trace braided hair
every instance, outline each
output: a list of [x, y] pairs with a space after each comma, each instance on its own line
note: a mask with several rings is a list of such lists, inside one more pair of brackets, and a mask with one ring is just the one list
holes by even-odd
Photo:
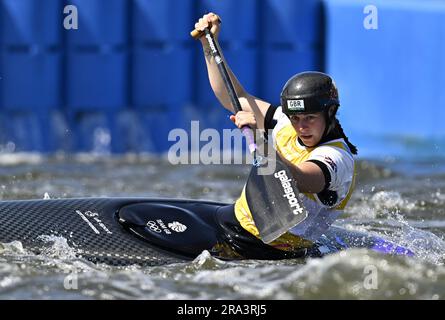
[[338, 130], [338, 131], [341, 136], [345, 141], [349, 148], [352, 154], [357, 155], [358, 151], [357, 147], [350, 142], [349, 139], [344, 132], [342, 127], [338, 119], [336, 117], [335, 120], [335, 129]]
[[324, 112], [325, 114], [325, 118], [327, 121], [327, 125], [328, 123], [326, 130], [328, 131], [326, 136], [324, 140], [329, 140], [337, 138], [342, 138], [344, 139], [352, 154], [357, 155], [358, 151], [357, 147], [350, 142], [349, 139], [344, 132], [344, 131], [337, 117], [336, 116], [338, 108], [338, 105], [334, 107], [334, 110], [332, 114], [329, 113], [329, 108]]

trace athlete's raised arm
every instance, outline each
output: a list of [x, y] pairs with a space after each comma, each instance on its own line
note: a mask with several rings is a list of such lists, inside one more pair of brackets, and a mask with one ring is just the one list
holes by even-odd
[[[226, 61], [226, 65], [240, 103], [243, 111], [248, 112], [253, 112], [256, 120], [257, 128], [262, 129], [264, 128], [264, 120], [266, 112], [270, 105], [271, 104], [251, 95], [245, 90], [231, 70]], [[225, 88], [224, 83], [218, 71], [218, 68], [214, 58], [213, 58], [207, 41], [203, 32], [199, 39], [201, 41], [207, 67], [209, 80], [213, 91], [220, 102], [225, 108], [234, 113], [229, 96]], [[206, 28], [209, 28], [214, 37], [218, 46], [218, 38], [221, 27], [220, 17], [213, 13], [207, 13], [195, 24], [195, 30], [202, 31]], [[225, 59], [224, 56], [221, 58]]]

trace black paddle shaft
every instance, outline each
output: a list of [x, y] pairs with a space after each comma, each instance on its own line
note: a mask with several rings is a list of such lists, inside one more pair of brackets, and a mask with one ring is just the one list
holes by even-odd
[[225, 63], [222, 58], [220, 50], [218, 45], [213, 36], [208, 28], [204, 29], [205, 35], [211, 50], [211, 53], [214, 58], [216, 63], [217, 63], [218, 69], [228, 93], [232, 106], [236, 112], [242, 111], [242, 108], [231, 80]]
[[[211, 50], [211, 53], [214, 58], [230, 99], [233, 108], [235, 113], [243, 110], [242, 108], [227, 69], [226, 65], [222, 56], [218, 45], [209, 29], [205, 27], [204, 33], [207, 41]], [[241, 130], [246, 138], [247, 140], [249, 150], [253, 155], [255, 164], [256, 160], [256, 150], [257, 148], [253, 134], [249, 126], [243, 126]]]

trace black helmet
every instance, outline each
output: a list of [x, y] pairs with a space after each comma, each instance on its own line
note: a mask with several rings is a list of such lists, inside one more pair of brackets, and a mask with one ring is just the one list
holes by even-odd
[[339, 106], [338, 92], [335, 84], [332, 78], [325, 73], [312, 71], [308, 72], [303, 72], [295, 75], [287, 81], [281, 93], [281, 103], [284, 113], [288, 115], [303, 113], [313, 113], [326, 111], [329, 106], [334, 105]]

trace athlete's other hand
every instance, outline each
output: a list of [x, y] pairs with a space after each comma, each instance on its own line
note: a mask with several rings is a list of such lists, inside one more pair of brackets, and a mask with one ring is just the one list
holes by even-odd
[[[217, 40], [220, 30], [220, 20], [219, 16], [214, 13], [211, 12], [206, 14], [195, 23], [195, 29], [200, 31], [204, 31], [205, 28], [210, 28], [210, 31]], [[200, 39], [202, 42], [205, 41], [203, 36], [201, 36]]]
[[237, 115], [232, 115], [230, 116], [230, 120], [239, 128], [241, 128], [246, 125], [252, 128], [256, 128], [257, 123], [256, 120], [255, 116], [253, 112], [245, 111], [240, 111], [235, 114]]

